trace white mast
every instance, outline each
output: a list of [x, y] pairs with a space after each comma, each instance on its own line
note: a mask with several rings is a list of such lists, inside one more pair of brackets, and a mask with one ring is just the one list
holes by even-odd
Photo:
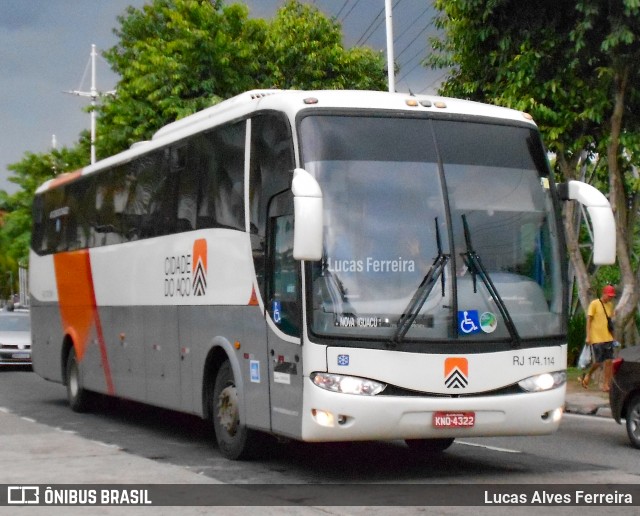
[[[97, 54], [96, 49], [96, 45], [92, 43], [90, 56], [91, 60], [91, 87], [89, 92], [76, 90], [69, 91], [65, 92], [79, 96], [88, 97], [91, 99], [91, 106], [92, 106], [90, 114], [91, 120], [91, 164], [95, 163], [96, 159], [96, 152], [95, 148], [96, 136], [96, 104], [97, 98], [102, 94], [97, 90], [96, 83], [96, 60]], [[112, 94], [116, 91], [110, 91], [105, 94]]]
[[388, 82], [389, 92], [395, 92], [395, 81], [393, 36], [392, 13], [392, 0], [385, 0], [386, 28], [387, 56], [388, 78]]

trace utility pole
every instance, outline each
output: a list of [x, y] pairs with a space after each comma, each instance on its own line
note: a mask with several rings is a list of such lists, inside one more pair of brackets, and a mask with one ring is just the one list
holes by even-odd
[[395, 71], [394, 58], [393, 35], [392, 12], [392, 0], [385, 0], [386, 31], [387, 55], [388, 79], [388, 84], [389, 92], [395, 92]]
[[95, 163], [96, 159], [96, 152], [95, 148], [96, 136], [96, 110], [95, 112], [97, 98], [104, 94], [114, 94], [115, 90], [110, 91], [103, 93], [98, 92], [96, 85], [96, 60], [97, 54], [96, 49], [96, 45], [92, 43], [90, 56], [91, 64], [91, 86], [90, 91], [81, 91], [77, 90], [67, 91], [64, 93], [69, 93], [77, 96], [88, 97], [91, 99], [91, 106], [92, 106], [90, 114], [91, 120], [91, 164]]

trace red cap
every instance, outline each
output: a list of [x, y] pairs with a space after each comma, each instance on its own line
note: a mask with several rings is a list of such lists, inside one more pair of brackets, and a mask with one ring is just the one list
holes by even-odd
[[616, 297], [616, 293], [615, 288], [611, 285], [606, 285], [603, 289], [602, 293], [610, 297]]

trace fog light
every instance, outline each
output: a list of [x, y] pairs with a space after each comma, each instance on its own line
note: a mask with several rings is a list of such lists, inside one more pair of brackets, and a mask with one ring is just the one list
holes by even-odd
[[312, 415], [314, 419], [320, 426], [329, 427], [335, 427], [334, 421], [334, 417], [332, 413], [322, 410], [312, 409]]

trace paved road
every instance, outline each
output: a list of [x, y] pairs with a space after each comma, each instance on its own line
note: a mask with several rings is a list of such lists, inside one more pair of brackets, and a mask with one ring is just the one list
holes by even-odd
[[[92, 414], [75, 414], [67, 407], [64, 387], [44, 381], [29, 371], [11, 370], [0, 372], [0, 431], [3, 436], [0, 458], [0, 483], [98, 483], [287, 484], [346, 484], [353, 483], [452, 484], [533, 483], [550, 485], [566, 483], [591, 484], [640, 484], [640, 454], [627, 444], [624, 428], [607, 418], [566, 415], [559, 432], [551, 436], [518, 438], [462, 439], [440, 458], [426, 462], [413, 456], [403, 444], [395, 442], [317, 445], [293, 443], [272, 445], [265, 457], [253, 462], [232, 462], [221, 457], [214, 446], [210, 426], [196, 418], [128, 402], [102, 399]], [[287, 493], [278, 493], [279, 499], [287, 499]], [[357, 514], [356, 508], [350, 508], [346, 514]], [[458, 514], [439, 508], [441, 514]], [[7, 436], [11, 436], [11, 446], [7, 447]], [[326, 500], [331, 506], [338, 501]]]

